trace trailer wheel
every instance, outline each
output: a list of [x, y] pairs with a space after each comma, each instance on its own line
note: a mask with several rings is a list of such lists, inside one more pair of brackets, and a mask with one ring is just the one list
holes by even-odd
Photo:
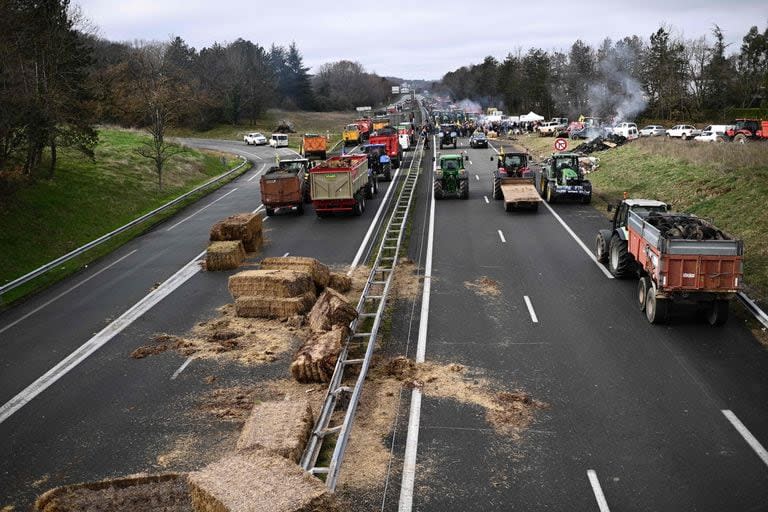
[[469, 189], [468, 180], [461, 180], [459, 186], [459, 195], [460, 199], [465, 199], [465, 200], [469, 198]]
[[652, 324], [659, 324], [664, 322], [667, 320], [668, 316], [669, 305], [667, 299], [657, 299], [654, 290], [650, 289], [646, 296], [645, 311], [647, 320]]
[[437, 200], [443, 199], [443, 189], [442, 182], [436, 180], [434, 183], [433, 189], [434, 195], [434, 199]]
[[647, 296], [650, 289], [652, 292], [652, 286], [650, 280], [647, 276], [643, 276], [638, 280], [637, 293], [638, 305], [641, 311], [645, 311]]
[[301, 203], [299, 203], [296, 209], [296, 212], [298, 216], [304, 215], [305, 211], [304, 209], [304, 205]]
[[273, 216], [275, 212], [276, 211], [272, 208], [267, 207], [266, 209], [265, 207], [265, 212], [267, 216]]
[[708, 323], [712, 326], [722, 326], [728, 320], [729, 312], [729, 302], [726, 300], [716, 300], [711, 303], [707, 316]]
[[371, 199], [373, 196], [373, 186], [369, 178], [369, 182], [363, 187], [364, 194], [365, 199]]
[[609, 246], [609, 270], [614, 277], [621, 278], [627, 277], [631, 274], [632, 266], [632, 257], [628, 252], [627, 241], [621, 239], [617, 236], [612, 236]]
[[504, 206], [505, 212], [511, 212], [512, 210], [512, 203], [505, 203]]
[[494, 176], [493, 181], [493, 191], [492, 196], [494, 200], [498, 200], [502, 199], [503, 196], [501, 188], [501, 180], [498, 176]]
[[600, 263], [605, 264], [608, 262], [608, 257], [609, 253], [608, 249], [608, 245], [602, 233], [598, 233], [596, 240], [595, 252], [597, 261]]

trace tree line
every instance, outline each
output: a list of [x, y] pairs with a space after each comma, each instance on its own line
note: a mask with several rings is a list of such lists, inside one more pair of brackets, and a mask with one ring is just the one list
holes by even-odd
[[216, 43], [198, 50], [190, 46], [180, 36], [161, 42], [115, 42], [98, 37], [79, 10], [67, 0], [1, 0], [0, 5], [0, 192], [11, 183], [39, 175], [34, 172], [44, 167], [48, 177], [54, 177], [59, 147], [74, 147], [90, 158], [98, 139], [93, 127], [100, 123], [147, 129], [153, 138], [140, 152], [155, 163], [160, 181], [162, 165], [175, 151], [164, 139], [165, 128], [172, 126], [204, 131], [218, 124], [254, 123], [270, 108], [313, 110], [347, 109], [364, 104], [378, 105], [388, 99], [391, 84], [387, 80], [367, 72], [360, 63], [343, 61], [323, 65], [315, 77], [311, 75], [296, 44], [263, 46], [241, 37], [230, 43]]
[[575, 41], [568, 51], [547, 51], [536, 48], [509, 53], [502, 62], [488, 55], [480, 64], [465, 66], [445, 74], [436, 88], [449, 93], [457, 100], [466, 98], [479, 102], [483, 107], [492, 106], [502, 107], [509, 113], [523, 113], [532, 110], [547, 117], [566, 115], [573, 118], [583, 114], [609, 118], [633, 120], [637, 117], [662, 120], [725, 120], [734, 108], [768, 107], [768, 28], [761, 33], [755, 25], [744, 35], [739, 51], [729, 53], [723, 32], [717, 25], [713, 27], [711, 36], [688, 39], [675, 36], [669, 27], [662, 26], [646, 40], [634, 34], [617, 41], [607, 38], [595, 49], [581, 40]]

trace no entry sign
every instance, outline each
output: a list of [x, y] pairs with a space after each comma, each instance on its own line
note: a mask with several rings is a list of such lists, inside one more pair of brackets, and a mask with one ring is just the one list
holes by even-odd
[[554, 146], [555, 150], [560, 151], [565, 151], [567, 148], [567, 144], [568, 146], [567, 140], [563, 138], [557, 138], [555, 141]]

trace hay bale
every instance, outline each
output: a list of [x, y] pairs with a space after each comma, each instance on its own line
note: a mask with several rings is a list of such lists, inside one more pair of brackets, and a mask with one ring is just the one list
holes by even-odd
[[257, 404], [253, 409], [241, 432], [237, 445], [237, 450], [247, 450], [255, 448], [262, 448], [294, 462], [298, 463], [305, 448], [314, 424], [313, 414], [308, 400], [282, 400], [284, 401], [262, 402]]
[[194, 512], [337, 512], [335, 501], [321, 481], [307, 473], [294, 463], [284, 458], [261, 449], [257, 449], [228, 456], [202, 469], [189, 475]]
[[214, 224], [210, 231], [210, 241], [234, 241], [238, 240], [242, 241], [244, 248], [247, 252], [254, 252], [260, 248], [263, 242], [262, 231], [262, 215], [259, 213], [241, 213], [229, 217]]
[[39, 512], [63, 512], [67, 511], [92, 512], [108, 511], [113, 512], [158, 511], [177, 512], [188, 512], [192, 510], [192, 503], [188, 481], [185, 474], [169, 474], [136, 476], [105, 480], [97, 482], [63, 486], [48, 491], [36, 499], [33, 510]]
[[340, 292], [345, 293], [349, 291], [352, 287], [352, 278], [342, 273], [331, 272], [328, 287]]
[[358, 315], [356, 310], [343, 295], [331, 288], [326, 288], [312, 308], [308, 316], [308, 324], [312, 332], [320, 332], [330, 330], [336, 326], [343, 327], [347, 327]]
[[322, 383], [329, 383], [343, 345], [349, 333], [348, 327], [335, 327], [332, 331], [315, 333], [299, 348], [294, 357], [290, 367], [291, 373], [298, 382], [307, 383], [313, 382]]
[[277, 269], [296, 270], [308, 272], [312, 277], [318, 288], [322, 289], [329, 285], [330, 272], [327, 266], [323, 264], [316, 259], [307, 257], [287, 256], [289, 257], [274, 257], [264, 258], [261, 263], [261, 269]]
[[281, 297], [298, 297], [314, 290], [314, 285], [308, 273], [291, 270], [248, 270], [230, 276], [228, 284], [230, 292], [235, 299], [242, 296]]
[[228, 270], [237, 268], [243, 261], [245, 257], [245, 251], [242, 242], [238, 241], [229, 241], [211, 242], [208, 247], [206, 254], [206, 269], [210, 271]]
[[235, 299], [235, 306], [236, 316], [246, 318], [264, 318], [281, 319], [304, 314], [311, 308], [316, 298], [314, 291], [310, 291], [301, 296], [284, 298], [278, 297], [246, 296], [242, 296]]

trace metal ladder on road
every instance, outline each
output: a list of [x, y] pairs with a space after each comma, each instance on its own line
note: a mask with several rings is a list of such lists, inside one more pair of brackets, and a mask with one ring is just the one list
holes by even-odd
[[[339, 357], [321, 410], [300, 463], [303, 468], [314, 475], [326, 475], [325, 483], [328, 489], [334, 491], [360, 397], [376, 344], [376, 339], [385, 309], [388, 295], [398, 258], [420, 172], [423, 155], [422, 143], [418, 142], [412, 161], [382, 237], [377, 255], [357, 306], [358, 317], [350, 325], [350, 334]], [[317, 466], [319, 454], [335, 440], [335, 444], [330, 463], [326, 466]], [[346, 384], [345, 373], [353, 367], [360, 367], [353, 388]], [[332, 424], [340, 411], [344, 411], [343, 421]], [[419, 162], [414, 165], [417, 153]]]

